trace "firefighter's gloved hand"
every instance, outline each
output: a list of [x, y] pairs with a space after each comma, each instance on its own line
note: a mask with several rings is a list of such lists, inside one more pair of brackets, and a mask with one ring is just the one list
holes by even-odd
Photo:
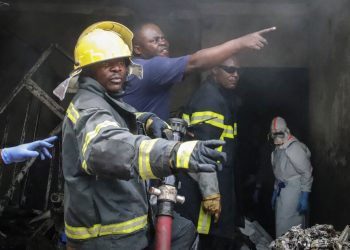
[[208, 213], [214, 216], [214, 222], [217, 223], [219, 219], [221, 211], [221, 199], [220, 194], [215, 194], [207, 197], [204, 197], [202, 203], [203, 210], [207, 213]]
[[136, 113], [136, 117], [139, 122], [144, 125], [144, 131], [146, 135], [152, 138], [167, 138], [169, 133], [167, 133], [167, 131], [171, 131], [171, 127], [164, 121], [151, 112], [144, 112], [140, 113]]
[[147, 135], [153, 138], [167, 138], [167, 134], [166, 131], [171, 131], [171, 127], [164, 121], [163, 120], [156, 116], [151, 116], [147, 121], [145, 127], [146, 125], [146, 131]]
[[20, 162], [36, 157], [40, 155], [42, 161], [46, 158], [53, 158], [47, 148], [51, 148], [55, 145], [51, 144], [51, 143], [55, 141], [57, 138], [57, 136], [53, 136], [42, 140], [35, 141], [30, 143], [22, 144], [18, 146], [7, 148], [2, 149], [1, 154], [2, 159], [5, 164], [8, 164], [16, 162]]
[[217, 151], [216, 148], [223, 146], [226, 142], [219, 140], [209, 140], [207, 141], [190, 141], [177, 144], [173, 151], [174, 152], [173, 157], [171, 161], [171, 165], [174, 170], [184, 169], [190, 172], [212, 172], [222, 169], [222, 165], [226, 160], [226, 153]]
[[309, 192], [301, 192], [301, 194], [299, 198], [298, 208], [297, 209], [300, 215], [301, 214], [305, 214], [307, 211], [309, 207], [308, 196], [309, 198]]

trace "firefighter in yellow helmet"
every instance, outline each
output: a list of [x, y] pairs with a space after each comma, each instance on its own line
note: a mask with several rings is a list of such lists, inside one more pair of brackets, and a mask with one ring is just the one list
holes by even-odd
[[[220, 161], [224, 161], [225, 155], [213, 149], [224, 144], [222, 141], [192, 141], [183, 143], [161, 139], [154, 139], [138, 133], [143, 127], [146, 133], [154, 132], [143, 114], [138, 116], [135, 109], [120, 100], [129, 67], [132, 63], [130, 59], [132, 49], [131, 41], [133, 36], [129, 29], [118, 23], [106, 21], [94, 24], [85, 30], [78, 40], [75, 50], [75, 69], [72, 76], [77, 77], [78, 90], [67, 110], [63, 125], [63, 169], [65, 181], [65, 199], [64, 203], [65, 229], [68, 240], [68, 249], [143, 249], [153, 244], [150, 233], [149, 212], [146, 184], [146, 180], [164, 177], [182, 170], [194, 172], [211, 172], [216, 170]], [[189, 249], [195, 236], [195, 227], [189, 223], [180, 230], [178, 235], [172, 235], [172, 249]], [[154, 115], [145, 117], [154, 119]]]

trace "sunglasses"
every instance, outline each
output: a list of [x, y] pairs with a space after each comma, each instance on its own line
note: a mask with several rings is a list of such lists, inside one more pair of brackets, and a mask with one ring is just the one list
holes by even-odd
[[232, 66], [219, 65], [218, 67], [228, 73], [232, 74], [236, 72], [239, 73], [240, 68]]

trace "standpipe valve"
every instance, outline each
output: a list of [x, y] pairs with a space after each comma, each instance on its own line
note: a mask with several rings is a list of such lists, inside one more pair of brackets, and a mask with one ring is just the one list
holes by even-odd
[[158, 208], [158, 216], [161, 215], [167, 215], [173, 217], [173, 212], [174, 204], [177, 203], [183, 204], [185, 201], [185, 197], [183, 196], [177, 195], [177, 190], [174, 186], [165, 184], [163, 184], [157, 188], [153, 187], [150, 188], [149, 193], [157, 196]]

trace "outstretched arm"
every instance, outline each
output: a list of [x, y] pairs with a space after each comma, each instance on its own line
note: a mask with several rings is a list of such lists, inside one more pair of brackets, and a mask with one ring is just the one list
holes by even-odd
[[53, 158], [48, 150], [48, 149], [53, 147], [53, 143], [57, 138], [57, 136], [53, 136], [42, 140], [35, 141], [30, 143], [22, 144], [14, 147], [6, 148], [5, 148], [1, 150], [1, 157], [2, 161], [6, 164], [8, 164], [16, 162], [20, 162], [36, 157], [40, 155], [42, 161], [46, 158]]
[[246, 49], [250, 49], [259, 50], [269, 43], [267, 41], [262, 35], [263, 35], [272, 31], [276, 30], [276, 27], [271, 27], [266, 29], [265, 29], [234, 39], [213, 47], [208, 48], [200, 50], [191, 55], [188, 63], [186, 67], [185, 72], [187, 73], [195, 71], [202, 71], [210, 69], [226, 60], [234, 54], [242, 50]]

